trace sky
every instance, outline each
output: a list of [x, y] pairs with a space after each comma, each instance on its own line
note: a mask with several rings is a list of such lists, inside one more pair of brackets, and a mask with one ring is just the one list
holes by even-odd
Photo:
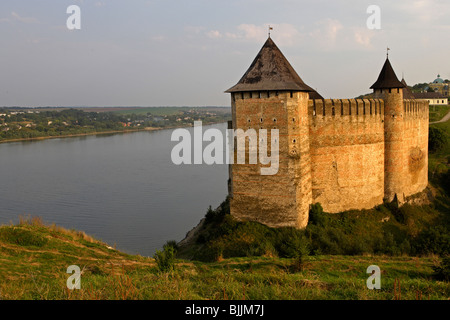
[[[36, 107], [41, 106], [230, 106], [230, 95], [223, 92], [239, 81], [266, 40], [269, 25], [273, 27], [271, 37], [306, 84], [314, 88], [325, 98], [352, 98], [372, 91], [368, 89], [376, 80], [386, 58], [386, 48], [389, 47], [389, 59], [400, 80], [403, 74], [408, 85], [433, 81], [439, 73], [443, 79], [450, 79], [450, 18], [450, 0], [399, 0], [395, 1], [355, 0], [313, 1], [291, 0], [105, 0], [1, 0], [0, 8], [0, 106]], [[81, 30], [68, 30], [66, 22], [70, 16], [66, 10], [72, 4], [80, 7]], [[366, 10], [371, 4], [380, 7], [380, 29], [368, 29], [367, 22], [374, 13]]]

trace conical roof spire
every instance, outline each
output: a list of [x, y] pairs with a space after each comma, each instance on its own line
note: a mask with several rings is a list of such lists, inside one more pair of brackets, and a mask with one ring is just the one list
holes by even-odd
[[399, 81], [392, 67], [388, 58], [389, 57], [387, 57], [382, 69], [377, 80], [370, 88], [371, 89], [379, 89], [400, 88], [404, 88], [405, 86], [404, 84]]
[[403, 98], [406, 99], [415, 99], [415, 97], [414, 95], [407, 85], [406, 80], [405, 82], [404, 78], [403, 76], [401, 82], [404, 86], [403, 90], [402, 88], [403, 94]]
[[268, 90], [277, 91], [299, 91], [314, 92], [315, 90], [305, 84], [270, 37], [266, 41], [249, 68], [237, 84], [226, 91], [227, 93], [249, 91], [264, 91]]

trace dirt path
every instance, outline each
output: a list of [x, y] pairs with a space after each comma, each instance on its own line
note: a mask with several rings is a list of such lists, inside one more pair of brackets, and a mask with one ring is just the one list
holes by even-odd
[[445, 122], [449, 120], [450, 118], [450, 110], [441, 120], [433, 122], [430, 122], [430, 124], [439, 123]]

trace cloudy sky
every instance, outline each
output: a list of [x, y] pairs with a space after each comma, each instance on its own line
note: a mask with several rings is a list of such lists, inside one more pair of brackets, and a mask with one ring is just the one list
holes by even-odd
[[[432, 81], [439, 72], [442, 78], [450, 79], [450, 18], [450, 0], [409, 0], [387, 1], [345, 0], [323, 1], [279, 0], [106, 0], [1, 0], [0, 6], [0, 106], [181, 106], [228, 105], [230, 98], [224, 91], [235, 84], [247, 69], [266, 39], [268, 24], [273, 27], [272, 38], [305, 82], [317, 90], [326, 98], [351, 98], [368, 92], [383, 65], [388, 47], [390, 60], [400, 80], [403, 72], [409, 85]], [[74, 4], [81, 8], [81, 30], [67, 30], [66, 21], [70, 15], [66, 13], [67, 7]], [[366, 22], [371, 14], [366, 12], [369, 5], [378, 5], [381, 10], [381, 30], [368, 29]]]

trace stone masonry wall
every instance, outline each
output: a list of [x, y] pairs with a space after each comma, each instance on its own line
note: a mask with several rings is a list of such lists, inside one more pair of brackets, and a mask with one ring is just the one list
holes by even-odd
[[384, 101], [377, 99], [365, 100], [345, 99], [309, 100], [310, 135], [311, 169], [312, 181], [312, 203], [320, 202], [325, 211], [333, 213], [351, 209], [371, 208], [383, 202], [384, 188]]
[[305, 227], [308, 221], [309, 204], [320, 202], [325, 211], [333, 213], [353, 209], [369, 209], [382, 203], [383, 199], [392, 200], [396, 194], [401, 202], [405, 197], [423, 190], [428, 185], [428, 102], [424, 100], [403, 100], [401, 91], [380, 91], [374, 95], [384, 99], [308, 99], [308, 94], [303, 92], [241, 92], [232, 94], [232, 129], [249, 130], [268, 129], [268, 149], [270, 153], [270, 129], [279, 129], [279, 169], [276, 175], [260, 175], [261, 163], [249, 164], [249, 144], [246, 144], [246, 164], [236, 164], [236, 140], [234, 164], [230, 166], [230, 199], [231, 213], [236, 219], [257, 221], [273, 227], [291, 226], [301, 228]]
[[303, 92], [248, 92], [232, 94], [233, 129], [253, 130], [268, 129], [268, 150], [271, 150], [270, 137], [270, 129], [279, 129], [279, 166], [278, 173], [274, 175], [261, 175], [260, 170], [262, 166], [259, 162], [255, 164], [249, 164], [249, 144], [246, 144], [246, 159], [245, 164], [237, 164], [236, 153], [230, 176], [232, 187], [232, 197], [230, 201], [231, 214], [239, 220], [251, 220], [260, 222], [273, 227], [292, 226], [301, 228], [307, 225], [309, 205], [311, 201], [309, 146], [307, 116], [308, 94]]
[[429, 106], [427, 100], [403, 100], [404, 122], [404, 126], [403, 131], [406, 156], [404, 166], [406, 168], [403, 182], [404, 188], [404, 197], [417, 193], [425, 189], [428, 183], [428, 141], [429, 119]]

